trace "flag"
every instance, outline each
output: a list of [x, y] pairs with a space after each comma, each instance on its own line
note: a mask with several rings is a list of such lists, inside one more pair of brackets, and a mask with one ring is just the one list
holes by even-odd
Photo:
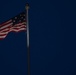
[[26, 30], [26, 22], [25, 15], [26, 17], [25, 12], [23, 12], [21, 13], [16, 16], [5, 22], [0, 24], [0, 39], [2, 39], [6, 37], [8, 33], [14, 31], [14, 32], [18, 32], [21, 31]]

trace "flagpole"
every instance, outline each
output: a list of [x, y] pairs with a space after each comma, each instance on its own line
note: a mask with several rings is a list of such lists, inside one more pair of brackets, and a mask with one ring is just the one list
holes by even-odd
[[27, 50], [28, 60], [27, 58], [28, 62], [28, 75], [30, 75], [30, 55], [29, 42], [29, 21], [28, 16], [29, 4], [27, 2], [25, 7], [26, 11], [26, 20], [27, 32]]

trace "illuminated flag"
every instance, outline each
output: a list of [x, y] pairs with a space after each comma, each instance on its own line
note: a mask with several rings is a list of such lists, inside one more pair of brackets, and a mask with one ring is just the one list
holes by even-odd
[[14, 31], [14, 32], [18, 32], [21, 31], [26, 30], [26, 22], [25, 15], [26, 17], [25, 12], [23, 12], [18, 15], [5, 22], [0, 24], [0, 39], [2, 39], [6, 37], [8, 33]]

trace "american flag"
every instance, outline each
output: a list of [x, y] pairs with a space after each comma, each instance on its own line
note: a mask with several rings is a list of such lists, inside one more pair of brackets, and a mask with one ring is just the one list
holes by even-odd
[[0, 24], [0, 39], [2, 39], [6, 37], [8, 33], [14, 31], [14, 32], [18, 32], [21, 31], [26, 30], [26, 22], [25, 15], [26, 17], [25, 12], [23, 12], [18, 15], [5, 22]]

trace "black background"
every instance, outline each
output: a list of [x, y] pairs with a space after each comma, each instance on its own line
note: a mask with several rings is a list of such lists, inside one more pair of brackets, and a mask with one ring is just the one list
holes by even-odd
[[[31, 68], [31, 75], [76, 75], [76, 1], [74, 0], [27, 0], [29, 1], [23, 0], [0, 0], [0, 23], [1, 23], [7, 20], [21, 12], [25, 10], [25, 6], [26, 2], [29, 2], [30, 6], [29, 12], [29, 16], [30, 34], [30, 42]], [[5, 39], [1, 40], [0, 41], [0, 75], [27, 75], [27, 56], [26, 39], [26, 32], [22, 32], [18, 33], [10, 32]]]

